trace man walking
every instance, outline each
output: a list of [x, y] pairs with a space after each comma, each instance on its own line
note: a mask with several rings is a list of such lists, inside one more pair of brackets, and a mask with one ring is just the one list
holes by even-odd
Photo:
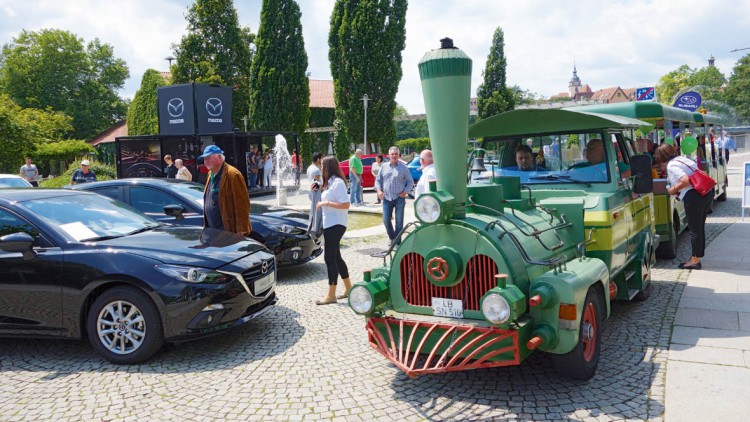
[[30, 157], [26, 157], [25, 161], [25, 165], [20, 167], [20, 175], [23, 179], [27, 181], [34, 187], [38, 187], [37, 176], [38, 178], [39, 173], [36, 165], [32, 164]]
[[[376, 179], [375, 186], [378, 197], [382, 200], [383, 206], [383, 221], [391, 244], [395, 243], [400, 245], [400, 240], [397, 236], [403, 228], [405, 201], [406, 196], [412, 191], [413, 185], [413, 180], [409, 171], [405, 164], [399, 160], [400, 154], [398, 147], [392, 146], [389, 150], [389, 162], [381, 167], [380, 171]], [[392, 217], [395, 208], [395, 230], [392, 224]]]
[[245, 236], [249, 235], [252, 229], [249, 217], [250, 209], [249, 195], [243, 175], [234, 167], [225, 162], [225, 157], [222, 150], [217, 145], [209, 145], [204, 149], [204, 153], [199, 157], [203, 159], [205, 165], [209, 171], [209, 175], [204, 192], [204, 227], [234, 232]]
[[355, 206], [359, 206], [364, 205], [362, 197], [362, 181], [363, 165], [360, 158], [364, 152], [360, 149], [356, 149], [355, 153], [350, 157], [349, 162], [350, 193], [350, 203]]
[[729, 161], [730, 149], [737, 153], [737, 147], [735, 141], [728, 135], [726, 131], [722, 131], [721, 136], [719, 140], [719, 148], [724, 150], [725, 158], [725, 162], [728, 163]]
[[173, 160], [171, 155], [165, 155], [164, 160], [167, 165], [164, 170], [165, 176], [167, 178], [176, 178], [177, 172], [178, 170], [174, 164]]

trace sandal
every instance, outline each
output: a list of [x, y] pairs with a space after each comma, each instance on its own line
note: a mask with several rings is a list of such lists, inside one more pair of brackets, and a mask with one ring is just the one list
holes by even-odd
[[344, 299], [348, 298], [348, 293], [349, 293], [348, 291], [344, 293], [337, 296], [337, 299]]
[[323, 305], [332, 304], [337, 302], [337, 299], [335, 298], [330, 299], [324, 298], [323, 299], [319, 299], [315, 301], [315, 304], [318, 305]]

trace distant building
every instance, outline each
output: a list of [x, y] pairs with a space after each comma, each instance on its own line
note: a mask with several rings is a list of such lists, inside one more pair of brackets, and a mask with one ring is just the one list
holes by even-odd
[[631, 101], [627, 94], [619, 86], [615, 86], [595, 91], [591, 97], [592, 100], [602, 103], [614, 103]]
[[577, 69], [574, 62], [573, 74], [569, 82], [568, 88], [568, 92], [561, 92], [555, 95], [550, 98], [552, 101], [565, 99], [575, 101], [584, 101], [590, 99], [593, 94], [591, 87], [587, 84], [583, 84], [577, 74]]

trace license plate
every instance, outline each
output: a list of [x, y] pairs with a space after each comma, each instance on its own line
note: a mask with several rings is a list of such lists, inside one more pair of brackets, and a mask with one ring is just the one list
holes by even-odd
[[460, 300], [432, 297], [432, 302], [433, 314], [434, 316], [454, 318], [463, 318], [463, 308], [462, 301]]
[[272, 287], [274, 283], [274, 274], [272, 273], [254, 282], [255, 293], [256, 295], [266, 291]]

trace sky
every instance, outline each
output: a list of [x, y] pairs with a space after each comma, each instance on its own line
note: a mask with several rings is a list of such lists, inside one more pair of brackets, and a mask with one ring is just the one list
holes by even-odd
[[[735, 52], [730, 50], [750, 47], [750, 26], [746, 23], [750, 12], [750, 0], [579, 0], [575, 1], [537, 0], [508, 1], [490, 0], [411, 0], [406, 16], [406, 46], [403, 52], [403, 74], [396, 100], [412, 114], [424, 113], [424, 107], [417, 67], [418, 62], [426, 52], [439, 47], [439, 39], [448, 37], [473, 60], [472, 97], [480, 83], [494, 32], [499, 26], [504, 30], [507, 65], [507, 83], [547, 97], [567, 90], [574, 63], [583, 84], [589, 84], [593, 90], [616, 86], [624, 88], [654, 86], [661, 76], [685, 64], [693, 68], [703, 68], [712, 54], [719, 70], [728, 77], [737, 61], [750, 50]], [[69, 30], [87, 42], [95, 38], [114, 47], [115, 56], [126, 61], [131, 73], [119, 95], [131, 98], [139, 87], [143, 73], [148, 69], [167, 70], [166, 57], [173, 54], [172, 48], [186, 32], [185, 12], [193, 2], [189, 0], [0, 0], [0, 44], [7, 44], [23, 30], [33, 31], [48, 28]], [[335, 0], [298, 0], [302, 13], [302, 23], [309, 63], [308, 71], [312, 79], [331, 79], [327, 43], [330, 17]], [[261, 0], [234, 0], [240, 23], [256, 34], [260, 23]]]

